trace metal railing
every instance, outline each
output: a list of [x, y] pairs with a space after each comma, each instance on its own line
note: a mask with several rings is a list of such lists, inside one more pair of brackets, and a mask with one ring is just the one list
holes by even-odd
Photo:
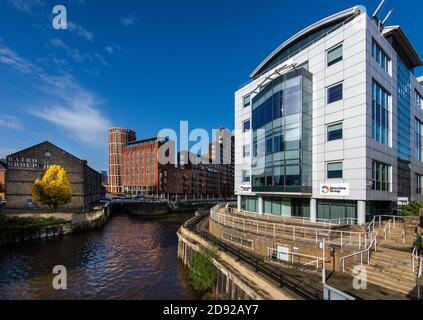
[[342, 264], [342, 269], [344, 273], [345, 271], [345, 260], [353, 257], [360, 256], [360, 266], [364, 265], [363, 264], [363, 255], [366, 254], [367, 258], [367, 264], [370, 264], [371, 249], [374, 247], [374, 251], [377, 251], [377, 241], [378, 233], [376, 233], [371, 239], [369, 246], [368, 245], [367, 249], [339, 258]]
[[386, 241], [388, 235], [391, 234], [391, 230], [396, 228], [399, 220], [402, 220], [403, 224], [403, 229], [401, 234], [401, 238], [404, 245], [406, 240], [405, 233], [405, 219], [406, 218], [397, 216], [389, 215], [377, 215], [379, 216], [374, 216], [372, 220], [369, 224], [367, 228], [368, 233], [376, 231], [375, 230], [375, 228], [381, 229], [383, 227], [383, 223], [387, 218], [388, 220], [383, 230], [385, 239]]
[[[274, 248], [267, 248], [267, 258], [271, 260], [272, 261], [281, 262], [279, 263], [288, 262], [292, 264], [300, 264], [307, 267], [308, 266], [316, 266], [316, 270], [319, 270], [320, 266], [320, 264], [322, 269], [323, 269], [323, 265], [326, 260], [325, 258], [314, 256], [308, 255], [292, 252], [288, 252], [287, 254], [287, 258], [286, 260], [280, 259], [278, 250]], [[302, 260], [306, 260], [306, 262], [302, 262]]]
[[[271, 264], [266, 262], [252, 253], [233, 246], [213, 236], [209, 233], [202, 230], [198, 227], [199, 223], [203, 220], [204, 217], [198, 216], [193, 218], [186, 223], [186, 227], [198, 234], [226, 253], [231, 255], [236, 258], [237, 261], [241, 261], [247, 264], [250, 268], [254, 268], [255, 271], [268, 277], [274, 281], [280, 284], [280, 286], [294, 293], [302, 298], [310, 300], [322, 300], [322, 291], [306, 283], [302, 279]], [[225, 207], [220, 204], [214, 208]]]
[[[417, 247], [415, 247], [413, 248], [412, 257], [412, 266], [413, 272], [417, 272], [417, 278], [421, 278], [423, 274], [423, 257], [419, 255]], [[416, 263], [417, 261], [417, 265]]]
[[392, 220], [389, 220], [385, 226], [383, 230], [384, 234], [384, 239], [387, 240], [388, 234], [391, 234], [392, 227], [391, 222], [392, 224]]
[[[269, 216], [272, 218], [276, 218], [284, 223], [300, 223], [304, 225], [311, 224], [320, 224], [326, 227], [341, 226], [354, 225], [358, 225], [358, 219], [354, 218], [325, 219], [317, 218], [316, 222], [312, 221], [309, 217], [293, 217], [273, 216]], [[228, 208], [228, 212], [234, 214], [239, 215], [243, 213], [250, 215], [256, 218], [266, 219], [268, 216], [259, 214], [255, 212], [243, 211], [240, 214], [237, 209], [233, 208]]]
[[248, 219], [211, 210], [210, 219], [216, 223], [227, 227], [241, 231], [274, 238], [287, 239], [294, 241], [299, 240], [308, 241], [316, 244], [317, 245], [325, 238], [328, 244], [343, 247], [354, 247], [361, 249], [368, 246], [370, 237], [366, 232], [342, 231], [330, 229], [326, 229], [307, 226], [302, 226], [256, 220]]

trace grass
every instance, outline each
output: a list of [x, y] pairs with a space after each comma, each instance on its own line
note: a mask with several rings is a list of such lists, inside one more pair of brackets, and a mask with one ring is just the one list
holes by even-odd
[[15, 232], [19, 231], [36, 229], [40, 227], [50, 226], [54, 226], [66, 223], [66, 221], [53, 218], [41, 218], [37, 219], [31, 218], [12, 218], [0, 217], [0, 233], [4, 233]]

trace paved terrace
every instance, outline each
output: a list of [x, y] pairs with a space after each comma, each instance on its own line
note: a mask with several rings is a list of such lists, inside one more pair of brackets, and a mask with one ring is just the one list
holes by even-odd
[[[328, 275], [327, 284], [352, 296], [358, 299], [371, 300], [406, 300], [410, 299], [407, 295], [369, 283], [367, 286], [367, 290], [355, 290], [353, 287], [353, 277], [347, 274], [338, 273], [331, 273], [329, 270]], [[306, 287], [308, 291], [315, 290], [315, 292], [319, 292], [321, 297], [323, 296], [323, 287], [321, 274], [316, 272], [306, 272], [303, 268], [289, 267], [279, 264], [270, 263], [265, 261], [263, 257], [256, 254], [254, 252], [248, 251], [248, 255], [252, 257], [265, 267], [267, 266], [278, 274], [278, 269], [281, 274], [289, 274], [290, 277], [295, 280], [297, 288], [301, 288]], [[209, 232], [209, 219], [204, 219], [193, 229], [200, 234], [206, 234], [208, 238], [215, 239], [217, 243], [221, 242], [221, 239], [217, 239]], [[225, 247], [232, 248], [231, 252], [244, 251], [236, 246], [225, 241]], [[241, 261], [247, 268], [252, 268]], [[220, 248], [221, 250], [225, 250], [224, 248]]]
[[331, 226], [318, 223], [312, 223], [306, 220], [291, 218], [273, 217], [257, 215], [251, 215], [248, 213], [230, 213], [228, 209], [223, 208], [216, 211], [211, 211], [210, 219], [218, 224], [241, 231], [282, 240], [301, 241], [317, 245], [325, 239], [328, 246], [334, 246], [342, 248], [361, 249], [367, 247], [373, 233], [362, 231], [363, 227], [353, 226]]

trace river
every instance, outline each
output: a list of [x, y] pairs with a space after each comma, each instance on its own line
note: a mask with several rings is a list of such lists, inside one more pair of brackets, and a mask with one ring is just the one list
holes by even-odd
[[[176, 233], [181, 224], [193, 215], [178, 215], [161, 219], [145, 220], [122, 214], [111, 217], [103, 228], [82, 233], [68, 235], [61, 239], [34, 242], [0, 248], [0, 299], [170, 299], [174, 300], [197, 299], [197, 294], [189, 285], [186, 269], [177, 258], [177, 238]], [[64, 265], [67, 270], [67, 289], [59, 291], [53, 289], [52, 282], [55, 276], [52, 272], [55, 265]]]

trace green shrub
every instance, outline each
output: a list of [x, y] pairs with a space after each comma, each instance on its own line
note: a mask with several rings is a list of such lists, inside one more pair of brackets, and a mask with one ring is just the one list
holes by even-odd
[[16, 217], [12, 218], [0, 217], [0, 232], [14, 232], [18, 231], [36, 229], [40, 227], [49, 226], [54, 226], [66, 223], [66, 221], [53, 218], [37, 218], [39, 219], [31, 218], [18, 218]]
[[213, 288], [216, 281], [217, 275], [217, 270], [215, 266], [212, 261], [213, 259], [213, 252], [206, 250], [201, 251], [203, 252], [198, 252], [194, 255], [193, 259], [190, 264], [189, 269], [189, 279], [191, 284], [194, 289], [202, 293], [205, 293]]
[[401, 212], [402, 216], [420, 216], [421, 209], [423, 208], [423, 202], [412, 202], [407, 206], [403, 207]]
[[416, 238], [414, 245], [420, 253], [423, 252], [423, 242], [422, 235], [417, 233]]

